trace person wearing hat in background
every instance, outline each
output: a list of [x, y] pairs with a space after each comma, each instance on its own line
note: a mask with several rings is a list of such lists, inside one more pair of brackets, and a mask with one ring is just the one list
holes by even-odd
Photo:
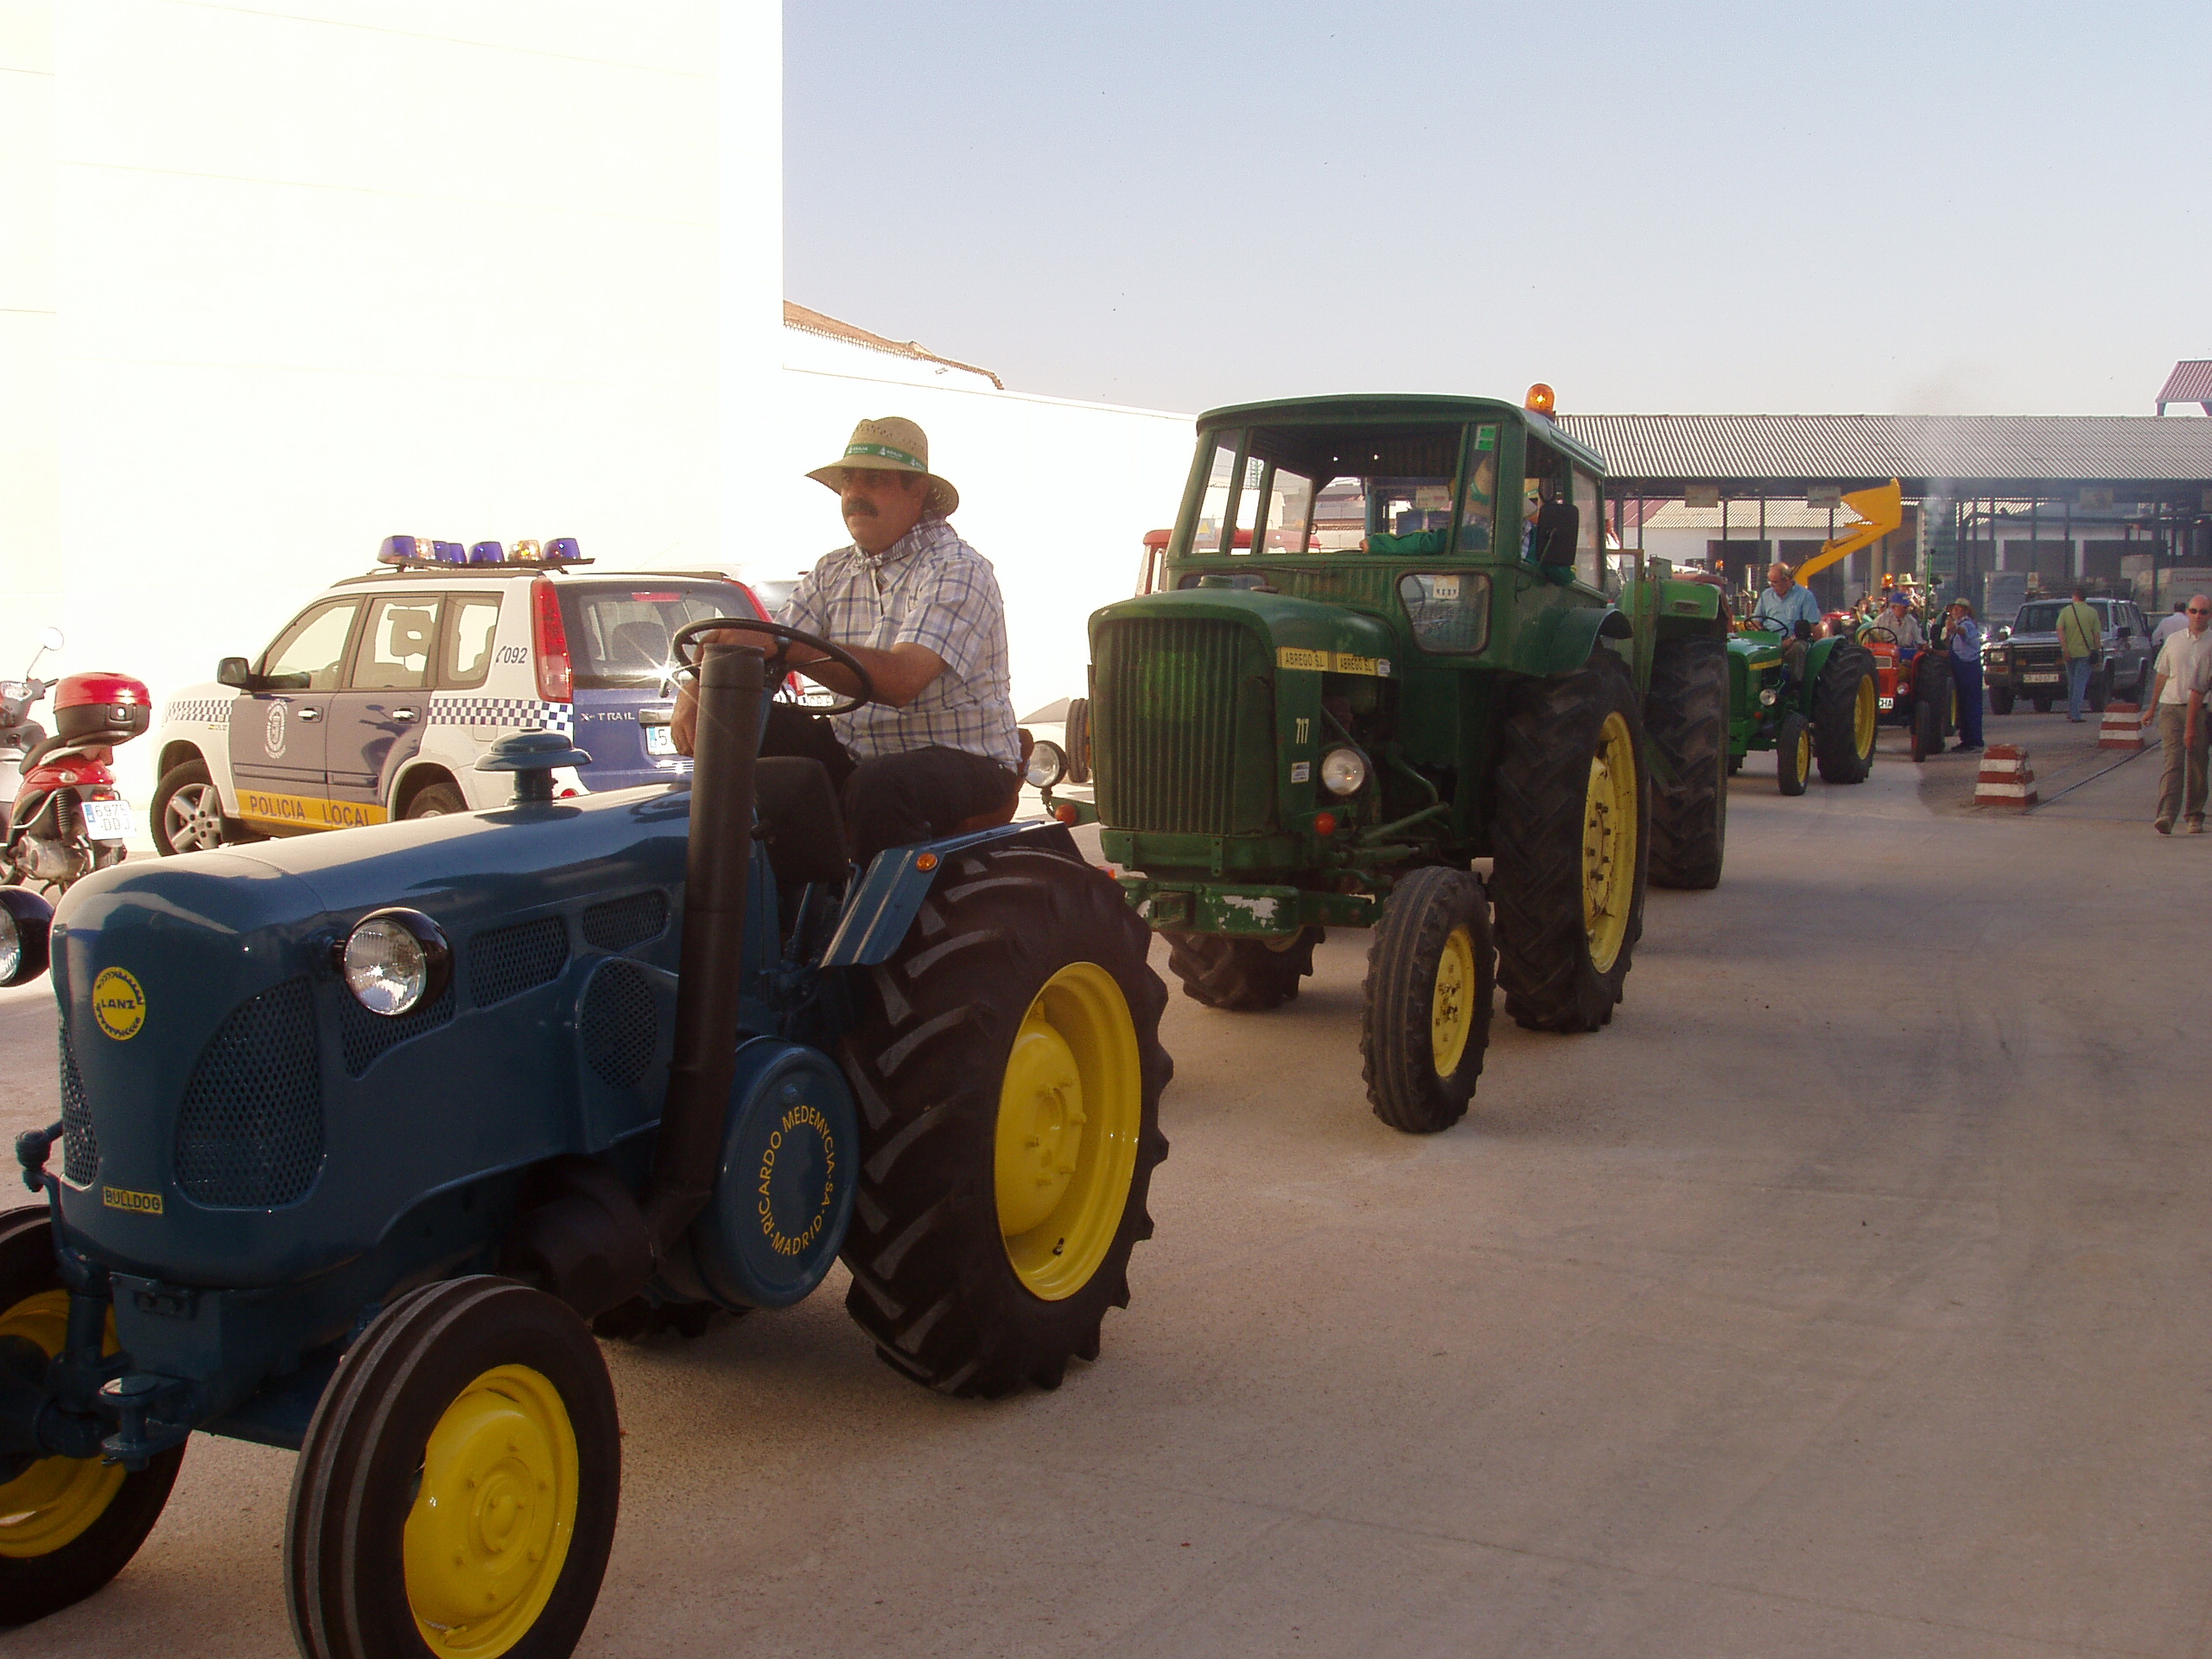
[[2088, 604], [2086, 586], [2078, 582], [2072, 586], [2070, 601], [2058, 614], [2056, 629], [2063, 658], [2070, 723], [2082, 723], [2090, 671], [2102, 657], [2102, 622], [2096, 611]]
[[1892, 590], [1887, 596], [1885, 607], [1873, 616], [1871, 626], [1889, 630], [1894, 636], [1898, 656], [1902, 658], [1920, 649], [1925, 643], [1925, 634], [1919, 619], [1910, 611], [1909, 596], [1903, 590]]
[[[841, 793], [852, 856], [864, 868], [880, 850], [949, 834], [963, 821], [1007, 810], [1019, 795], [1020, 751], [1011, 700], [1003, 604], [992, 566], [946, 522], [960, 501], [954, 486], [930, 471], [926, 435], [912, 421], [890, 417], [861, 421], [838, 460], [806, 474], [837, 494], [851, 543], [825, 555], [792, 591], [778, 620], [848, 649], [869, 672], [874, 701], [857, 711], [824, 721], [786, 703], [772, 704], [760, 753], [821, 760]], [[831, 690], [854, 696], [860, 689], [848, 671], [798, 646], [791, 664]], [[696, 718], [695, 694], [687, 683], [671, 721], [677, 750], [690, 753]], [[730, 631], [719, 637], [731, 643], [759, 639]]]
[[2202, 834], [2206, 804], [2208, 751], [2212, 751], [2212, 712], [2204, 706], [2212, 690], [2212, 598], [2200, 593], [2185, 602], [2185, 629], [2170, 637], [2157, 657], [2152, 698], [2163, 752], [2163, 772], [2154, 828], [2161, 835], [2170, 835], [2177, 817], [2186, 817], [2189, 833]]
[[1948, 644], [1955, 694], [1955, 702], [1959, 740], [1953, 753], [1971, 753], [1982, 749], [1984, 701], [1981, 652], [1984, 633], [1968, 601], [1962, 598], [1954, 600], [1947, 610], [1949, 620]]

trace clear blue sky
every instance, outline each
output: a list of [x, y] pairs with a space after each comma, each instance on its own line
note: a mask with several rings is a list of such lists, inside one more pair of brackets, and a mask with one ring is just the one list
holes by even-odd
[[2184, 3], [1347, 4], [966, 0], [960, 5], [786, 8], [786, 294], [803, 304], [997, 370], [1012, 386], [1068, 397], [1188, 410], [1253, 397], [1352, 390], [1444, 390], [1512, 396], [1542, 378], [1570, 410], [2144, 412], [2176, 358], [2212, 355], [2211, 3]]

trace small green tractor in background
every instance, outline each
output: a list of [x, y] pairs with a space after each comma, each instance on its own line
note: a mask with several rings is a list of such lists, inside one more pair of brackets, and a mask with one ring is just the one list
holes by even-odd
[[[1827, 784], [1858, 784], [1872, 771], [1877, 732], [1878, 690], [1874, 656], [1864, 647], [1838, 638], [1793, 642], [1777, 632], [1751, 627], [1727, 641], [1730, 708], [1728, 745], [1730, 772], [1738, 771], [1750, 751], [1774, 751], [1780, 792], [1786, 796], [1803, 795], [1815, 765]], [[1792, 657], [1802, 657], [1802, 665], [1793, 671]]]
[[1528, 405], [1455, 397], [1335, 397], [1227, 407], [1200, 417], [1195, 462], [1154, 591], [1093, 614], [1088, 744], [1096, 801], [1047, 800], [1064, 822], [1096, 820], [1131, 904], [1171, 944], [1171, 965], [1191, 997], [1221, 1009], [1268, 1009], [1294, 997], [1327, 926], [1372, 928], [1362, 1041], [1369, 1097], [1378, 1117], [1402, 1131], [1440, 1131], [1463, 1116], [1483, 1066], [1495, 988], [1523, 1027], [1560, 1032], [1593, 1031], [1611, 1019], [1642, 929], [1645, 883], [1709, 888], [1719, 880], [1725, 849], [1729, 668], [1717, 590], [1605, 549], [1604, 461], [1554, 425], [1548, 389], [1533, 389]]

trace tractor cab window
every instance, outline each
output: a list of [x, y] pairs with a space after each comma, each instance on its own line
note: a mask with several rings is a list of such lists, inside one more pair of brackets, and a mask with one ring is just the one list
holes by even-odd
[[1620, 591], [1618, 578], [1603, 556], [1604, 532], [1603, 517], [1598, 485], [1592, 476], [1579, 467], [1573, 469], [1573, 501], [1578, 513], [1575, 569], [1578, 580], [1611, 596]]
[[[1243, 551], [1335, 553], [1358, 551], [1423, 556], [1453, 551], [1455, 509], [1459, 515], [1458, 550], [1486, 551], [1492, 541], [1497, 427], [1485, 424], [1469, 434], [1450, 426], [1408, 429], [1283, 427], [1217, 435], [1192, 551], [1201, 555]], [[1459, 501], [1463, 440], [1472, 443], [1465, 505]]]
[[1316, 480], [1304, 474], [1255, 454], [1247, 454], [1240, 468], [1236, 456], [1243, 434], [1224, 434], [1216, 443], [1192, 550], [1201, 555], [1259, 550], [1274, 553], [1315, 550], [1312, 535]]

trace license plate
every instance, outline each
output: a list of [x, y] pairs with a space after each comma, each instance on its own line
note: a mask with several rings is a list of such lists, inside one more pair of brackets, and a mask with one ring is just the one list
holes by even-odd
[[643, 724], [646, 753], [650, 755], [672, 756], [677, 753], [673, 740], [671, 727], [665, 723], [654, 722]]
[[1877, 699], [1879, 709], [1889, 710], [1893, 709], [1895, 702], [1894, 697], [1880, 697]]
[[120, 799], [86, 801], [82, 804], [88, 836], [93, 840], [113, 841], [125, 839], [131, 823], [131, 809], [129, 802]]
[[2058, 673], [2055, 672], [2044, 673], [2030, 672], [2021, 675], [2023, 682], [2028, 683], [2057, 683], [2063, 677]]

